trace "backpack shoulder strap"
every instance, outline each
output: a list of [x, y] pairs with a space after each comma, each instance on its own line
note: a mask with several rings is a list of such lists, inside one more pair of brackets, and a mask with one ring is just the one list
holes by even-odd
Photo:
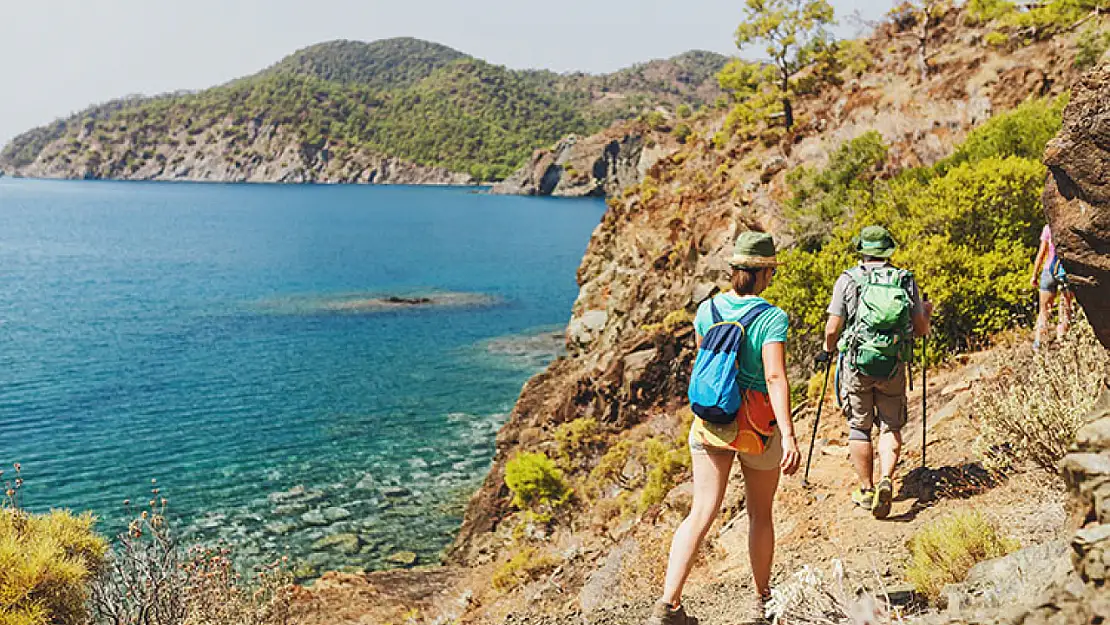
[[710, 298], [709, 303], [712, 321], [713, 325], [718, 324], [724, 321], [723, 317], [716, 306], [712, 298]]
[[746, 333], [749, 326], [763, 313], [772, 307], [772, 305], [766, 302], [760, 302], [748, 310], [737, 322], [743, 327]]
[[848, 276], [857, 287], [861, 287], [867, 284], [869, 280], [869, 271], [861, 265], [857, 265], [857, 266], [844, 271], [844, 275]]

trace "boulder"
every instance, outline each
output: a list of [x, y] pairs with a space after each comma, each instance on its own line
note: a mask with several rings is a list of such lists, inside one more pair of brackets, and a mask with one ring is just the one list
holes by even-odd
[[1043, 158], [1050, 172], [1043, 198], [1046, 215], [1052, 229], [1057, 252], [1067, 270], [1070, 283], [1102, 344], [1110, 348], [1110, 62], [1105, 62], [1081, 79], [1074, 87], [1070, 101], [1064, 112], [1062, 130], [1048, 145]]
[[760, 179], [763, 184], [767, 184], [780, 172], [786, 169], [788, 164], [784, 157], [777, 155], [771, 158], [763, 165], [760, 176]]
[[570, 345], [581, 347], [587, 346], [598, 338], [608, 322], [608, 313], [603, 310], [590, 310], [572, 320], [567, 329], [567, 338]]
[[979, 563], [969, 571], [966, 581], [945, 587], [943, 593], [947, 600], [949, 614], [957, 614], [968, 609], [991, 608], [1001, 608], [1027, 604], [1055, 585], [1066, 585], [1072, 572], [1072, 563], [1068, 556], [1068, 545], [1064, 540], [1029, 547], [1002, 557]]

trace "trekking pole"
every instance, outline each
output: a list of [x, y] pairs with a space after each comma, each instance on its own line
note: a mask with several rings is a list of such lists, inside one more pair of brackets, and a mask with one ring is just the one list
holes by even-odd
[[922, 468], [926, 468], [927, 420], [927, 352], [928, 336], [922, 337], [922, 378], [921, 382], [922, 400]]
[[832, 362], [830, 356], [830, 360], [826, 364], [826, 372], [824, 377], [824, 381], [815, 419], [812, 432], [811, 441], [809, 448], [803, 482], [803, 487], [809, 487], [808, 475], [809, 475], [811, 463], [817, 435], [819, 422], [822, 410], [825, 403], [827, 389], [827, 385], [829, 380]]

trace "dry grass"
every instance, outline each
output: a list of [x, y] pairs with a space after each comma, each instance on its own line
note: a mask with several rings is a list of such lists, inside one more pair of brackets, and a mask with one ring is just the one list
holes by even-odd
[[935, 602], [940, 596], [944, 586], [964, 581], [970, 569], [979, 562], [1003, 556], [1017, 549], [1019, 545], [1013, 540], [1002, 535], [997, 526], [976, 512], [960, 512], [941, 519], [919, 530], [910, 541], [911, 560], [906, 572], [909, 580], [921, 594]]
[[288, 622], [293, 578], [280, 561], [245, 578], [234, 565], [229, 549], [198, 546], [185, 550], [176, 539], [166, 516], [167, 499], [160, 497], [156, 483], [152, 488], [149, 504], [133, 516], [126, 532], [120, 534], [107, 564], [91, 585], [91, 606], [95, 622], [113, 625], [283, 625]]
[[1106, 354], [1085, 319], [1081, 319], [1064, 340], [1031, 355], [1026, 345], [1014, 348], [1003, 376], [983, 384], [976, 393], [974, 409], [982, 424], [982, 432], [976, 447], [986, 466], [992, 469], [1005, 469], [1020, 461], [1029, 461], [1053, 475], [1057, 472], [1057, 465], [1074, 441], [1084, 415], [1092, 407], [1105, 370]]

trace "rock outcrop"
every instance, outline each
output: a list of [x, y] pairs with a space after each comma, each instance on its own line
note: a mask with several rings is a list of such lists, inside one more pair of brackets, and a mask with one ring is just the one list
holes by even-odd
[[[1110, 351], [1110, 63], [1105, 63], [1078, 81], [1065, 111], [1062, 131], [1047, 147], [1045, 158], [1051, 173], [1044, 196], [1045, 207], [1058, 249], [1078, 298], [1103, 345]], [[1070, 543], [1072, 564], [1081, 584], [1055, 588], [1033, 609], [1007, 620], [1011, 622], [1064, 624], [1101, 623], [1110, 618], [1110, 402], [1110, 366], [1099, 400], [1078, 432], [1076, 445], [1059, 466], [1072, 493], [1078, 498], [1082, 526]]]
[[625, 189], [640, 182], [648, 170], [665, 155], [676, 151], [674, 146], [666, 147], [659, 144], [651, 131], [641, 124], [631, 124], [616, 127], [600, 134], [582, 138], [572, 135], [565, 138], [549, 149], [537, 150], [527, 164], [504, 181], [494, 186], [490, 192], [497, 194], [572, 197], [601, 196], [616, 195]]
[[1044, 196], [1045, 211], [1052, 228], [1057, 252], [1069, 274], [1069, 282], [1101, 341], [1110, 348], [1110, 61], [1084, 76], [1077, 84], [1065, 112], [1063, 130], [1048, 146], [1045, 156], [1050, 175]]
[[[308, 150], [279, 126], [251, 124], [245, 146], [222, 134], [212, 142], [196, 142], [183, 127], [175, 137], [148, 154], [140, 154], [141, 148], [126, 143], [96, 144], [95, 149], [77, 156], [68, 155], [68, 138], [63, 137], [46, 146], [31, 163], [12, 170], [13, 174], [34, 178], [228, 182], [464, 185], [473, 183], [471, 176], [439, 167], [421, 166], [401, 159], [363, 151], [335, 154], [327, 147], [317, 150]], [[94, 141], [93, 137], [80, 136], [81, 141]]]

